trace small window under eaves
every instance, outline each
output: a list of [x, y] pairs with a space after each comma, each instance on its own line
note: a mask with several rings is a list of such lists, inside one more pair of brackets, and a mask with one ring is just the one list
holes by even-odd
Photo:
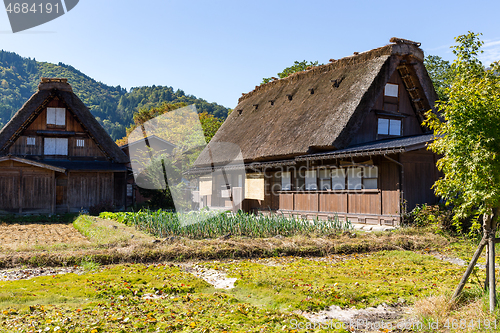
[[47, 110], [47, 125], [64, 126], [66, 125], [65, 119], [66, 117], [66, 109], [64, 108], [56, 108], [48, 107]]
[[384, 95], [390, 97], [398, 97], [398, 91], [399, 86], [396, 84], [387, 83], [384, 90]]
[[382, 135], [401, 136], [401, 121], [400, 119], [396, 119], [378, 118], [378, 124], [377, 135]]

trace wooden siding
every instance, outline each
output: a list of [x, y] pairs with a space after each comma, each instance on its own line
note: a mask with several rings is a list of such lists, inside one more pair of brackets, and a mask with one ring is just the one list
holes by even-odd
[[87, 208], [106, 201], [113, 202], [114, 200], [114, 196], [113, 173], [109, 172], [105, 173], [91, 172], [70, 172], [68, 176], [69, 180], [68, 195], [68, 201], [70, 208]]
[[117, 208], [121, 207], [125, 208], [126, 204], [126, 188], [127, 184], [126, 179], [126, 175], [125, 171], [120, 173], [114, 173], [113, 176], [114, 190], [113, 188], [114, 194], [114, 204]]
[[319, 193], [319, 211], [326, 212], [347, 212], [348, 202], [348, 196], [343, 193], [325, 193]]
[[[26, 130], [30, 133], [33, 133], [40, 130], [59, 130], [63, 131], [84, 132], [84, 129], [78, 121], [68, 109], [66, 109], [66, 122], [65, 126], [59, 126], [55, 127], [53, 126], [47, 125], [47, 110], [45, 107], [40, 113], [28, 127]], [[66, 106], [60, 101], [55, 99], [48, 103], [47, 107], [55, 107], [66, 108]]]
[[435, 166], [436, 160], [436, 155], [431, 152], [424, 149], [416, 151], [402, 154], [401, 159], [404, 169], [404, 184], [403, 188], [404, 194], [404, 199], [406, 200], [407, 210], [410, 211], [418, 204], [428, 203], [429, 204], [433, 204], [437, 202], [437, 200], [432, 189], [433, 184], [438, 178], [438, 172]]
[[[399, 215], [400, 211], [400, 167], [395, 163], [388, 160], [381, 162], [379, 170], [380, 176], [380, 187], [382, 196], [381, 200], [382, 214], [385, 215]], [[392, 158], [397, 159], [397, 156], [393, 155]]]
[[298, 194], [294, 194], [294, 208], [295, 210], [304, 211], [318, 211], [319, 208], [318, 203], [318, 193], [302, 193]]
[[9, 161], [0, 162], [0, 167], [2, 171], [0, 175], [0, 192], [9, 194], [0, 196], [0, 211], [4, 211], [12, 213], [32, 212], [43, 213], [49, 213], [53, 212], [55, 207], [53, 205], [55, 181], [54, 176], [54, 171], [44, 169], [20, 163]]
[[15, 211], [19, 209], [19, 197], [20, 183], [19, 171], [2, 170], [2, 172], [0, 175], [0, 191], [5, 194], [10, 194], [8, 195], [0, 195], [0, 210], [10, 212]]
[[0, 211], [12, 213], [26, 213], [30, 212], [43, 213], [75, 211], [79, 211], [104, 202], [108, 202], [119, 207], [125, 206], [125, 173], [99, 172], [70, 172], [66, 175], [49, 170], [13, 161], [0, 162], [0, 191], [10, 194], [0, 196]]
[[372, 214], [381, 215], [381, 193], [378, 191], [374, 192], [370, 191], [366, 191], [362, 193], [358, 193], [348, 194], [348, 212], [353, 213], [368, 214]]
[[[389, 137], [390, 136], [377, 136], [378, 124], [378, 118], [377, 111], [382, 111], [393, 112], [405, 117], [393, 119], [402, 119], [402, 135], [406, 136], [424, 134], [421, 128], [412, 105], [408, 92], [405, 90], [403, 82], [397, 70], [391, 76], [388, 83], [398, 84], [399, 88], [399, 99], [384, 96], [384, 91], [382, 90], [379, 96], [376, 100], [372, 109], [370, 110], [366, 110], [367, 114], [359, 130], [350, 143], [351, 146], [357, 144], [373, 141]], [[397, 105], [397, 109], [392, 111], [391, 107], [393, 105]]]
[[[362, 190], [341, 190], [333, 191], [329, 190], [307, 191], [279, 191], [274, 195], [277, 199], [277, 208], [270, 208], [274, 210], [311, 217], [318, 215], [332, 216], [336, 214], [345, 218], [361, 220], [365, 223], [393, 224], [399, 222], [400, 204], [400, 165], [379, 156], [373, 158], [374, 162], [378, 167], [379, 172], [378, 183], [378, 189]], [[272, 177], [266, 174], [266, 200], [260, 202], [256, 200], [245, 200], [243, 206], [245, 210], [269, 210], [269, 204], [273, 198], [272, 191], [267, 192], [270, 187], [279, 183], [279, 178]], [[398, 159], [398, 155], [391, 155], [393, 159]]]
[[[45, 107], [41, 112], [23, 132], [21, 136], [16, 140], [9, 150], [9, 154], [22, 156], [29, 155], [44, 156], [44, 137], [64, 137], [68, 138], [68, 156], [71, 157], [86, 158], [84, 157], [104, 159], [105, 155], [85, 131], [83, 127], [68, 109], [66, 109], [66, 124], [62, 126], [47, 125], [47, 110]], [[57, 100], [54, 100], [48, 103], [48, 107], [65, 107], [63, 103]], [[27, 138], [35, 138], [35, 145], [27, 145]], [[84, 140], [84, 147], [77, 147], [77, 139]], [[38, 131], [51, 131], [51, 134], [42, 134]], [[61, 156], [56, 157], [61, 158]]]

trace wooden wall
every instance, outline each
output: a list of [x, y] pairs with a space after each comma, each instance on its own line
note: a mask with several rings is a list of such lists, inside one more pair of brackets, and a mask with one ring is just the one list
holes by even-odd
[[[9, 150], [9, 154], [23, 156], [27, 155], [44, 156], [44, 137], [63, 137], [68, 138], [68, 157], [88, 157], [93, 159], [97, 158], [104, 159], [105, 155], [85, 131], [83, 127], [68, 109], [66, 109], [66, 122], [65, 126], [55, 126], [47, 125], [47, 112], [45, 108], [23, 132], [21, 136], [16, 140]], [[65, 107], [61, 101], [55, 100], [48, 103], [48, 107]], [[35, 146], [27, 145], [27, 137], [35, 137]], [[84, 147], [77, 147], [77, 139], [84, 139]], [[60, 134], [41, 134], [37, 131], [43, 131], [60, 132]], [[76, 134], [68, 134], [64, 132], [73, 132]], [[60, 158], [62, 156], [50, 156]]]
[[114, 194], [113, 173], [109, 172], [69, 172], [68, 177], [68, 202], [70, 209], [87, 208], [106, 201], [114, 202]]
[[76, 212], [104, 202], [109, 202], [119, 208], [124, 207], [126, 191], [125, 173], [101, 172], [69, 172], [65, 174], [21, 163], [10, 161], [0, 162], [0, 191], [4, 194], [0, 196], [0, 212], [17, 213], [33, 213]]
[[[399, 219], [400, 211], [400, 168], [397, 164], [380, 156], [373, 159], [378, 167], [379, 172], [378, 179], [378, 189], [365, 190], [311, 191], [271, 191], [272, 186], [277, 184], [280, 180], [279, 178], [266, 176], [266, 195], [264, 201], [252, 200], [244, 200], [244, 209], [248, 211], [257, 210], [277, 210], [302, 214], [314, 213], [323, 214], [337, 214], [350, 217], [358, 217], [370, 223], [383, 223], [379, 220], [387, 219], [389, 224]], [[391, 155], [393, 159], [398, 159], [398, 155]]]
[[[351, 146], [357, 144], [374, 141], [385, 138], [377, 135], [378, 123], [378, 118], [376, 111], [383, 111], [394, 112], [403, 117], [394, 119], [402, 119], [402, 135], [405, 136], [423, 134], [420, 124], [413, 109], [409, 94], [404, 87], [403, 82], [397, 70], [392, 75], [388, 82], [389, 83], [399, 84], [399, 98], [397, 99], [384, 96], [384, 92], [382, 90], [374, 105], [371, 110], [366, 110], [367, 113], [363, 122], [359, 130], [350, 143]], [[397, 110], [393, 111], [393, 105], [397, 105]]]
[[53, 171], [11, 161], [5, 161], [0, 163], [1, 172], [0, 175], [0, 190], [2, 194], [0, 197], [0, 210], [11, 213], [26, 212], [33, 212], [48, 213], [52, 212], [54, 208], [53, 203], [55, 192], [55, 172]]
[[400, 160], [404, 167], [404, 184], [403, 189], [408, 211], [411, 211], [418, 204], [428, 203], [429, 204], [433, 204], [437, 202], [432, 186], [439, 176], [436, 166], [436, 155], [431, 152], [424, 149], [411, 152], [402, 155]]
[[[79, 136], [72, 137], [68, 137], [68, 157], [92, 157], [105, 158], [105, 156], [91, 138]], [[23, 156], [32, 155], [40, 156], [44, 155], [44, 136], [35, 136], [35, 146], [30, 146], [26, 144], [28, 136], [22, 136], [19, 137], [13, 145], [9, 148], [9, 153], [13, 155]], [[79, 139], [84, 139], [84, 147], [77, 147], [76, 140]]]

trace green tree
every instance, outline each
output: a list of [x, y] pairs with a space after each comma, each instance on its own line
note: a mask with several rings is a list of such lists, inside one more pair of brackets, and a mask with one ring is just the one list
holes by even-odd
[[430, 55], [424, 59], [424, 63], [438, 95], [439, 100], [443, 101], [447, 99], [446, 90], [450, 87], [453, 77], [451, 66], [449, 61], [443, 60], [440, 56]]
[[[500, 70], [499, 61], [486, 69], [478, 58], [483, 42], [478, 39], [480, 34], [470, 33], [456, 37], [457, 45], [452, 48], [456, 58], [451, 67], [453, 78], [449, 87], [444, 89], [448, 99], [437, 103], [437, 107], [443, 118], [443, 121], [429, 110], [425, 124], [435, 131], [436, 138], [429, 148], [443, 157], [438, 160], [437, 167], [444, 173], [444, 177], [437, 181], [434, 186], [436, 194], [444, 198], [448, 203], [453, 205], [455, 222], [462, 218], [483, 216], [483, 238], [453, 298], [458, 296], [484, 247], [488, 242], [490, 268], [488, 272], [490, 295], [490, 311], [494, 310], [495, 300], [494, 261], [496, 224], [500, 202], [500, 78], [497, 74]], [[474, 224], [476, 230], [481, 226], [476, 217]]]
[[208, 144], [212, 138], [220, 127], [222, 124], [224, 122], [220, 120], [212, 115], [205, 112], [199, 114], [199, 117], [206, 141]]
[[498, 63], [492, 64], [488, 70], [484, 67], [477, 57], [480, 52], [481, 42], [478, 34], [470, 33], [456, 38], [458, 44], [453, 51], [457, 57], [451, 66], [451, 70], [454, 76], [450, 86], [444, 89], [449, 100], [438, 102], [437, 107], [445, 121], [441, 121], [432, 111], [427, 113], [426, 125], [430, 126], [438, 137], [430, 146], [433, 151], [443, 156], [438, 162], [437, 166], [444, 173], [444, 177], [436, 182], [435, 187], [436, 193], [445, 199], [454, 206], [456, 219], [489, 213], [500, 205], [500, 79], [495, 72], [499, 70]]
[[[300, 62], [299, 61], [295, 61], [293, 65], [284, 69], [282, 72], [277, 73], [278, 77], [280, 78], [284, 78], [296, 72], [304, 71], [313, 67], [319, 66], [318, 61], [310, 62], [304, 60]], [[262, 83], [260, 84], [264, 84], [276, 79], [271, 77], [272, 78], [264, 78]]]

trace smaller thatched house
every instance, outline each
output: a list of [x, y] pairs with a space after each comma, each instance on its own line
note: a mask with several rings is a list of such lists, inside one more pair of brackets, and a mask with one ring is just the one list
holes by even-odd
[[101, 204], [114, 205], [117, 209], [125, 207], [126, 191], [126, 165], [128, 159], [92, 115], [89, 110], [73, 92], [66, 79], [56, 79], [42, 78], [37, 91], [23, 106], [4, 127], [0, 133], [0, 212], [7, 213], [39, 213], [76, 212]]
[[[403, 209], [411, 209], [418, 204], [436, 202], [431, 186], [439, 176], [435, 166], [436, 156], [424, 147], [433, 137], [422, 124], [423, 114], [433, 106], [436, 96], [433, 86], [423, 63], [424, 55], [418, 43], [394, 38], [389, 45], [331, 62], [257, 87], [240, 98], [237, 106], [196, 161], [196, 168], [190, 172], [202, 174], [198, 199], [202, 205], [214, 207], [232, 207], [232, 193], [244, 193], [244, 200], [240, 208], [249, 211], [269, 211], [323, 218], [337, 214], [343, 219], [365, 223], [390, 224], [398, 223]], [[217, 152], [217, 145], [224, 142], [240, 148], [245, 164], [247, 178], [243, 181], [226, 166], [239, 151]], [[226, 176], [210, 180], [210, 170], [225, 169]]]

